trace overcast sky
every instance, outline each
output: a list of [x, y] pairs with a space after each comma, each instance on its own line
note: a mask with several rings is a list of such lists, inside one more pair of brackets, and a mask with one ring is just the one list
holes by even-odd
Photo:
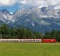
[[24, 7], [31, 6], [44, 7], [44, 6], [48, 7], [49, 6], [55, 6], [54, 10], [55, 9], [60, 9], [60, 0], [0, 0], [0, 10], [5, 8], [11, 12], [13, 12], [20, 8], [26, 6]]

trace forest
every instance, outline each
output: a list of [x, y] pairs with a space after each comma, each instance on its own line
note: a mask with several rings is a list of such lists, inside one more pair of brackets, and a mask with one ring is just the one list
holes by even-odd
[[0, 39], [44, 39], [42, 38], [47, 39], [57, 39], [57, 41], [60, 41], [60, 30], [53, 30], [49, 32], [47, 30], [44, 34], [40, 32], [35, 32], [27, 28], [23, 27], [15, 28], [11, 28], [7, 26], [9, 25], [3, 24], [4, 25], [0, 26]]

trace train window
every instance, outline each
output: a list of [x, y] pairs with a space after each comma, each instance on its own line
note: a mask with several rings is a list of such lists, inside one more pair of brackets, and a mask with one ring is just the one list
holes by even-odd
[[36, 42], [39, 42], [39, 40], [36, 40]]
[[30, 41], [33, 42], [33, 40]]

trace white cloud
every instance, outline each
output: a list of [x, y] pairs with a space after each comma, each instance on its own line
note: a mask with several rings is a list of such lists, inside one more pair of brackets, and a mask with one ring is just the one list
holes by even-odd
[[7, 6], [12, 5], [18, 2], [16, 1], [18, 0], [0, 0], [0, 6]]
[[5, 6], [3, 5], [7, 6], [16, 4], [16, 3], [25, 5], [34, 6], [40, 6], [38, 7], [42, 6], [40, 7], [45, 6], [53, 6], [60, 5], [60, 0], [0, 0], [0, 6]]
[[38, 7], [43, 6], [53, 6], [60, 5], [60, 0], [19, 0], [21, 4], [33, 6], [40, 6]]
[[22, 4], [26, 4], [27, 3], [26, 0], [25, 0], [18, 1]]
[[60, 6], [55, 6], [54, 9], [60, 9]]

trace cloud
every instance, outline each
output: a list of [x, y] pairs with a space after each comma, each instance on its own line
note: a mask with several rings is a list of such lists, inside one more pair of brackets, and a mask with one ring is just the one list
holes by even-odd
[[26, 0], [25, 0], [18, 1], [22, 4], [26, 4], [28, 2]]
[[53, 6], [60, 5], [60, 0], [20, 0], [20, 3], [24, 5], [35, 6]]
[[18, 2], [17, 1], [17, 0], [0, 0], [0, 6], [8, 6], [13, 5]]
[[60, 9], [60, 6], [55, 6], [54, 9]]
[[0, 6], [8, 6], [16, 4], [16, 3], [19, 4], [31, 6], [40, 6], [38, 7], [42, 6], [40, 7], [45, 6], [53, 6], [60, 5], [60, 0], [0, 0]]

